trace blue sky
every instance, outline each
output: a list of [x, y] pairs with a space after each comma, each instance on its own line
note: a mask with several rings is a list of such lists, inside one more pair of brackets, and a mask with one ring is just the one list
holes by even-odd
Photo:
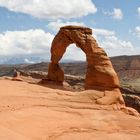
[[[41, 57], [48, 60], [50, 56], [49, 52], [53, 38], [61, 26], [68, 25], [78, 25], [87, 26], [93, 29], [93, 36], [97, 39], [100, 46], [104, 48], [107, 52], [109, 56], [126, 55], [134, 55], [140, 53], [140, 0], [76, 0], [51, 0], [51, 4], [49, 0], [29, 0], [31, 1], [23, 0], [0, 0], [0, 56], [1, 60], [9, 57], [13, 57], [20, 56], [25, 57], [26, 62], [32, 62], [32, 60], [28, 60], [30, 56], [36, 56]], [[73, 45], [72, 44], [70, 48], [69, 46], [66, 54], [64, 58], [69, 59], [84, 60], [85, 58], [81, 50], [80, 50]], [[76, 54], [76, 56], [73, 55]]]

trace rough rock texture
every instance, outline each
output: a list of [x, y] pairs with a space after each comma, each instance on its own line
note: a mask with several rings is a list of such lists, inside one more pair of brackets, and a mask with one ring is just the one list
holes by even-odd
[[13, 73], [13, 77], [12, 80], [17, 81], [22, 81], [20, 74], [20, 72], [15, 69]]
[[111, 60], [117, 73], [118, 73], [119, 78], [124, 81], [124, 80], [126, 81], [130, 81], [135, 79], [140, 78], [140, 55], [134, 55], [130, 56], [122, 56], [112, 57]]
[[138, 96], [126, 94], [124, 94], [123, 97], [126, 104], [126, 106], [127, 106], [131, 107], [135, 109], [140, 113], [140, 97]]
[[[123, 93], [123, 98], [125, 102], [125, 104], [127, 107], [131, 107], [135, 109], [140, 113], [140, 100], [139, 93], [136, 94], [136, 91], [133, 91], [133, 89], [129, 90], [131, 89], [127, 88], [129, 89], [125, 88], [121, 88], [121, 92]], [[83, 88], [84, 82], [84, 77], [70, 75], [66, 75], [65, 73], [65, 83], [63, 85], [64, 88], [71, 91], [82, 91], [85, 89]], [[21, 78], [25, 81], [31, 83], [37, 83], [41, 81], [41, 79], [45, 78], [47, 75], [47, 73], [46, 72], [36, 71], [26, 71], [20, 70], [20, 78]], [[3, 77], [3, 79], [5, 78], [7, 77]], [[27, 77], [29, 78], [24, 78]], [[7, 79], [9, 79], [8, 77]]]
[[20, 71], [20, 75], [27, 77], [29, 77], [29, 76], [36, 79], [45, 79], [43, 78], [47, 77], [48, 72], [47, 74], [47, 72], [37, 71], [32, 71], [18, 70]]
[[127, 114], [134, 114], [132, 109], [127, 110], [123, 107], [118, 110], [115, 106], [111, 105], [101, 105], [95, 104], [96, 99], [100, 98], [105, 95], [102, 91], [90, 90], [79, 92], [72, 92], [58, 89], [58, 86], [54, 87], [54, 89], [33, 84], [29, 84], [25, 82], [6, 80], [2, 79], [0, 82], [0, 140], [73, 140], [121, 140], [139, 140], [140, 136], [140, 118], [135, 116], [129, 115]]
[[[80, 47], [82, 51], [86, 54], [87, 64], [87, 70], [85, 82], [85, 88], [88, 89], [96, 89], [105, 91], [105, 98], [102, 99], [97, 103], [106, 104], [107, 100], [113, 98], [116, 100], [111, 102], [116, 102], [123, 103], [123, 100], [120, 92], [118, 88], [119, 88], [119, 82], [118, 77], [116, 73], [113, 68], [113, 67], [109, 58], [103, 49], [99, 47], [96, 41], [92, 36], [92, 31], [90, 28], [75, 26], [65, 26], [64, 28], [63, 26], [55, 37], [52, 43], [51, 52], [51, 62], [49, 66], [48, 74], [48, 78], [49, 80], [62, 83], [64, 79], [64, 74], [58, 63], [61, 59], [66, 50], [66, 49], [70, 44], [75, 43], [77, 47]], [[113, 95], [109, 94], [112, 93], [109, 91], [113, 91], [114, 93]], [[111, 95], [113, 97], [108, 97]]]
[[64, 73], [62, 69], [61, 69], [59, 65], [52, 62], [52, 63], [49, 64], [48, 75], [48, 79], [49, 79], [53, 81], [62, 83], [64, 80]]
[[64, 26], [66, 27], [62, 27], [54, 39], [52, 43], [51, 52], [51, 62], [49, 67], [48, 76], [50, 80], [63, 82], [63, 73], [61, 69], [58, 64], [58, 63], [62, 57], [65, 52], [67, 47], [71, 44], [74, 43], [83, 50], [83, 51], [86, 55], [87, 61], [87, 71], [85, 83], [85, 88], [87, 89], [104, 88], [102, 89], [118, 88], [119, 86], [119, 81], [116, 73], [113, 68], [110, 60], [105, 52], [102, 48], [98, 47], [98, 45], [96, 41], [92, 36], [92, 31], [90, 28], [73, 26]]

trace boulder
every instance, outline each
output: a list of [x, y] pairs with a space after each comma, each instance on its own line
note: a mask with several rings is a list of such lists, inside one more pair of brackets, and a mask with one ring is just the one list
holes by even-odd
[[18, 70], [14, 69], [12, 80], [15, 81], [22, 81], [20, 74], [20, 72]]

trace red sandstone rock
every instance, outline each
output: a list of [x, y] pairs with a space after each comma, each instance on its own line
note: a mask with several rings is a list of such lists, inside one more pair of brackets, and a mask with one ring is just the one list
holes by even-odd
[[12, 80], [15, 81], [22, 81], [22, 80], [20, 76], [20, 72], [15, 69], [14, 71]]
[[[139, 115], [136, 111], [131, 108], [126, 108], [122, 106], [121, 107], [116, 105], [99, 105], [95, 103], [97, 99], [104, 97], [104, 91], [88, 90], [80, 92], [72, 92], [58, 89], [58, 86], [54, 89], [43, 86], [33, 84], [29, 84], [25, 82], [14, 81], [1, 79], [0, 82], [0, 140], [140, 140], [140, 120]], [[112, 110], [112, 106], [114, 107]]]
[[64, 81], [64, 72], [63, 71], [58, 64], [52, 63], [50, 63], [49, 66], [48, 75], [48, 79], [52, 79], [51, 80], [56, 82], [60, 82], [60, 83]]
[[[118, 89], [117, 94], [119, 96], [116, 96], [116, 91], [114, 94], [116, 99], [113, 100], [109, 103], [114, 102], [116, 102], [116, 100], [122, 103], [123, 103], [123, 99], [120, 93], [119, 88], [119, 82], [118, 77], [113, 67], [109, 58], [103, 49], [99, 47], [96, 41], [93, 37], [92, 35], [92, 31], [90, 28], [75, 26], [65, 26], [64, 28], [63, 26], [55, 37], [52, 43], [51, 52], [51, 61], [48, 72], [48, 79], [54, 81], [62, 82], [64, 79], [64, 74], [58, 64], [66, 50], [66, 49], [71, 43], [75, 43], [77, 47], [80, 47], [86, 55], [87, 63], [87, 70], [85, 82], [85, 88], [88, 89], [96, 89], [106, 91], [112, 91], [117, 88]], [[106, 103], [107, 102], [103, 100], [109, 100], [105, 98], [104, 98], [98, 102], [102, 104]], [[111, 98], [108, 96], [107, 96], [107, 97]]]

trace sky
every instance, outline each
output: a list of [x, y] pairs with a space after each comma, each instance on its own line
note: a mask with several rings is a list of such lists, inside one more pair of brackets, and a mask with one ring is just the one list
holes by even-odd
[[[97, 40], [100, 47], [104, 48], [108, 55], [109, 56], [131, 55], [135, 55], [140, 54], [140, 0], [0, 0], [0, 63], [4, 62], [8, 58], [13, 58], [20, 57], [24, 58], [24, 61], [28, 63], [33, 63], [35, 60], [31, 58], [41, 58], [40, 60], [50, 60], [50, 54], [51, 42], [61, 26], [70, 25], [77, 25], [90, 27], [93, 31], [93, 35]], [[68, 47], [63, 59], [85, 60], [85, 54], [78, 48], [73, 44]]]

